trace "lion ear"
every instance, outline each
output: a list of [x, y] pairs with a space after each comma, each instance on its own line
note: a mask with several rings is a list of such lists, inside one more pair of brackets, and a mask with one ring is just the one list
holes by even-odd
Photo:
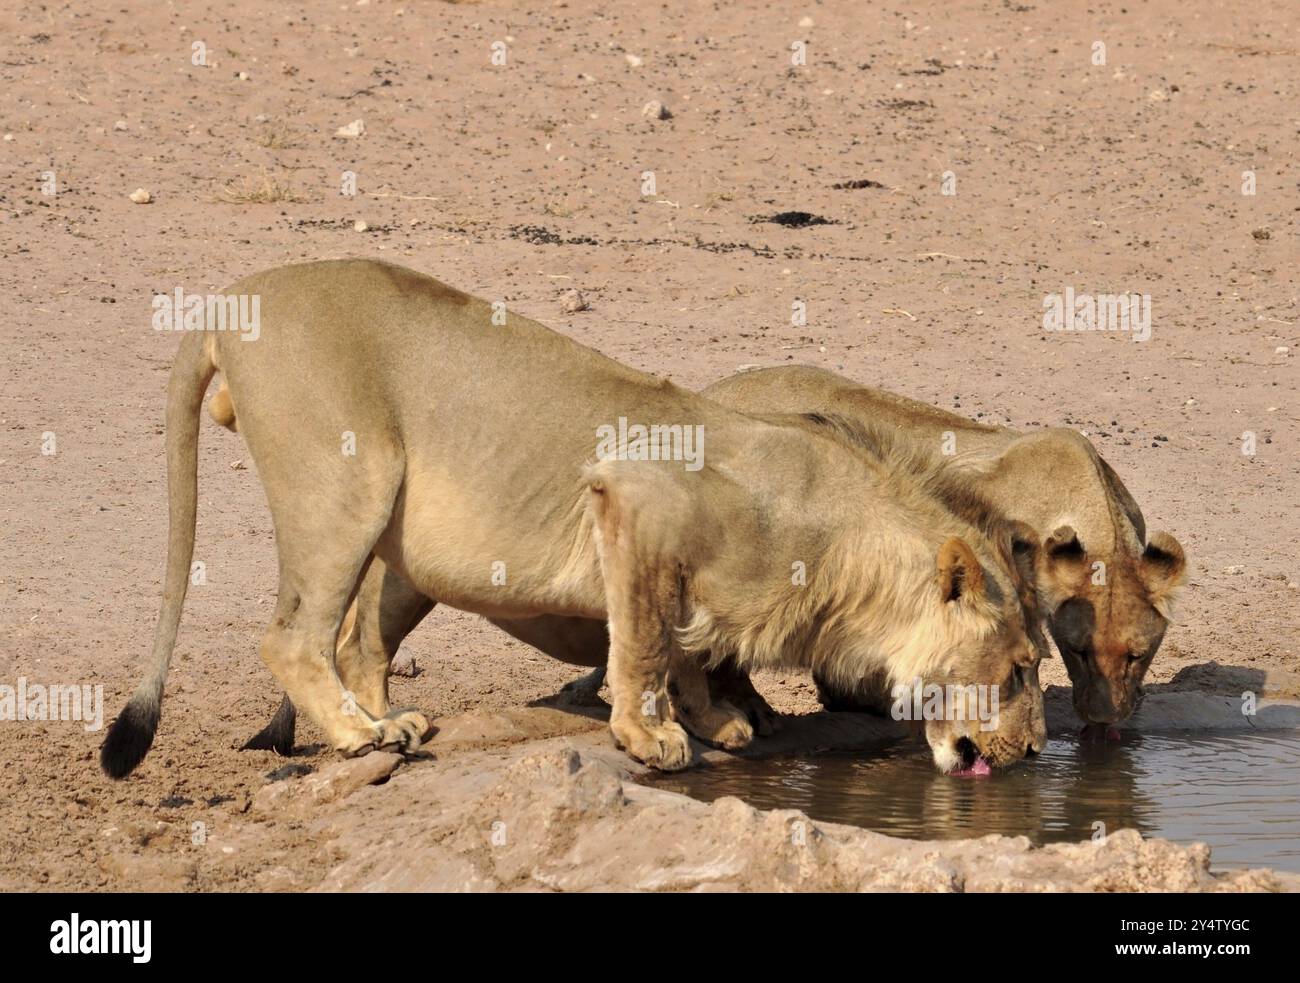
[[1028, 524], [1019, 520], [1013, 520], [1008, 524], [1009, 556], [1014, 570], [1025, 585], [1032, 587], [1037, 580], [1037, 567], [1040, 551], [1040, 542], [1036, 531]]
[[1168, 620], [1173, 599], [1177, 591], [1187, 580], [1187, 566], [1184, 551], [1176, 539], [1167, 532], [1157, 532], [1152, 535], [1138, 563], [1138, 573], [1147, 590], [1151, 603], [1161, 615]]
[[961, 538], [951, 537], [941, 546], [936, 558], [937, 578], [941, 600], [946, 603], [956, 601], [968, 596], [983, 596], [985, 587], [983, 571], [972, 549]]

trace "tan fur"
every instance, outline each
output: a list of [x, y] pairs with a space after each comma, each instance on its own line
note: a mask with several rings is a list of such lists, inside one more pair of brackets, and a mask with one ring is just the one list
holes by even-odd
[[920, 459], [938, 462], [950, 471], [967, 475], [980, 495], [996, 503], [1009, 517], [1026, 522], [1046, 543], [1037, 578], [1039, 600], [1074, 683], [1075, 708], [1086, 721], [1113, 722], [1130, 716], [1140, 695], [1140, 684], [1172, 616], [1172, 602], [1187, 573], [1182, 547], [1167, 533], [1155, 533], [1144, 546], [1145, 526], [1140, 510], [1113, 470], [1080, 433], [1063, 427], [1028, 433], [983, 425], [916, 401], [859, 385], [827, 371], [804, 366], [749, 371], [714, 384], [703, 393], [724, 405], [749, 412], [816, 412], [833, 414], [908, 446]]
[[[260, 296], [263, 328], [255, 343], [225, 332], [185, 337], [173, 376], [189, 391], [220, 370], [269, 501], [280, 560], [280, 594], [261, 654], [292, 700], [343, 754], [383, 747], [414, 748], [428, 724], [422, 714], [391, 710], [377, 678], [362, 694], [346, 689], [336, 651], [386, 649], [358, 616], [355, 631], [340, 632], [355, 594], [370, 598], [366, 569], [382, 560], [380, 588], [396, 577], [422, 596], [498, 619], [516, 621], [545, 616], [608, 620], [612, 734], [632, 755], [658, 768], [682, 767], [690, 754], [683, 722], [705, 740], [738, 747], [750, 738], [749, 724], [733, 708], [709, 701], [703, 664], [730, 657], [742, 665], [805, 665], [847, 682], [874, 674], [997, 687], [1035, 668], [1042, 649], [1019, 601], [1018, 573], [994, 538], [940, 506], [922, 486], [813, 422], [744, 415], [620, 365], [515, 313], [493, 325], [491, 305], [405, 269], [366, 260], [283, 267], [239, 281], [227, 292]], [[703, 427], [707, 438], [704, 468], [688, 472], [679, 461], [596, 460], [597, 429], [620, 419]], [[1004, 763], [1042, 745], [1041, 693], [1034, 684], [995, 734], [966, 735], [969, 725], [935, 720], [926, 730], [938, 763], [953, 768], [964, 735]], [[189, 517], [192, 549], [195, 485], [192, 459], [174, 460], [173, 517]], [[963, 540], [957, 591], [941, 593], [937, 561], [953, 536]], [[168, 408], [168, 431], [195, 429], [197, 408], [188, 396]], [[179, 540], [169, 548], [169, 571], [189, 565]], [[160, 693], [170, 647], [149, 668]], [[164, 600], [164, 620], [178, 619], [183, 593]], [[791, 582], [796, 562], [808, 568], [807, 585]]]

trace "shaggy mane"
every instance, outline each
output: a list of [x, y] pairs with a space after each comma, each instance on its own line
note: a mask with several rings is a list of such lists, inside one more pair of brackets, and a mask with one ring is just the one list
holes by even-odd
[[[860, 681], [868, 671], [884, 675], [897, 684], [928, 676], [950, 664], [959, 642], [986, 636], [996, 625], [1008, 575], [1009, 525], [1002, 514], [978, 494], [969, 478], [950, 472], [933, 457], [911, 449], [885, 429], [869, 426], [832, 414], [810, 413], [767, 419], [827, 433], [859, 453], [870, 474], [864, 492], [879, 500], [880, 509], [865, 509], [862, 528], [844, 528], [829, 552], [807, 568], [807, 582], [795, 591], [783, 586], [756, 590], [745, 612], [732, 614], [724, 621], [712, 612], [697, 607], [676, 634], [686, 652], [709, 653], [711, 666], [728, 659], [751, 668], [796, 664], [816, 669], [823, 678], [848, 686]], [[968, 595], [955, 605], [943, 605], [937, 587], [935, 559], [940, 543], [949, 535], [963, 536], [992, 574], [986, 581], [989, 597]], [[864, 637], [879, 640], [867, 651], [858, 640]]]

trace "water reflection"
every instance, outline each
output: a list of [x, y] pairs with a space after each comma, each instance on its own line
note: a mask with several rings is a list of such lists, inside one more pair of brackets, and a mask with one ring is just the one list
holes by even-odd
[[706, 801], [733, 794], [761, 808], [798, 808], [816, 819], [852, 824], [897, 836], [932, 839], [976, 837], [992, 833], [1027, 836], [1036, 845], [1092, 838], [1099, 822], [1107, 833], [1126, 828], [1183, 842], [1204, 840], [1213, 846], [1215, 867], [1262, 865], [1300, 871], [1300, 770], [1295, 767], [1300, 737], [1289, 732], [1255, 732], [1212, 738], [1175, 734], [1125, 734], [1121, 743], [1055, 738], [1041, 756], [988, 778], [950, 777], [935, 772], [925, 747], [906, 741], [867, 755], [833, 755], [748, 761], [674, 774], [656, 783]]

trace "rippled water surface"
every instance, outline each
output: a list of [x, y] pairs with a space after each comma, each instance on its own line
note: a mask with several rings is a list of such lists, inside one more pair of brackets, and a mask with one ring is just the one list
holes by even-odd
[[796, 808], [820, 820], [854, 825], [897, 836], [925, 839], [952, 839], [990, 834], [1025, 835], [1036, 844], [1089, 839], [1098, 821], [1110, 832], [1126, 827], [1179, 842], [1205, 841], [1212, 846], [1214, 867], [1265, 866], [1300, 872], [1300, 736], [1292, 732], [1258, 732], [1209, 738], [1178, 734], [1142, 735], [1125, 733], [1121, 743], [1055, 737], [1041, 756], [985, 778], [938, 775], [923, 744], [904, 743], [873, 752], [755, 760], [695, 769], [663, 777], [654, 784], [707, 801], [732, 794], [760, 808]]

